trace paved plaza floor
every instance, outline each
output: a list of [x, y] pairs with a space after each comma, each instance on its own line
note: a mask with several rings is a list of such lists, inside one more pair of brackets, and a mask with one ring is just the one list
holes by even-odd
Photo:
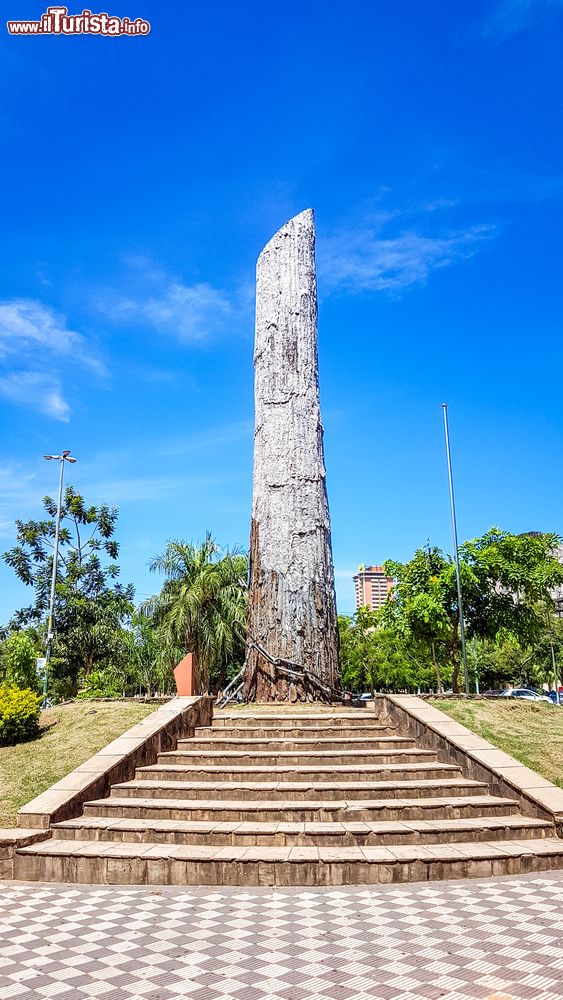
[[314, 1000], [494, 1000], [561, 1000], [563, 996], [563, 872], [483, 880], [325, 889], [211, 888], [91, 886], [0, 882], [0, 1000], [32, 1000], [36, 998], [122, 1000]]

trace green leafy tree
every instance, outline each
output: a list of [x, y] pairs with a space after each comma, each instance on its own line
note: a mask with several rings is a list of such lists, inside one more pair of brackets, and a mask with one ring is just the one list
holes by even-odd
[[343, 686], [353, 691], [415, 690], [431, 686], [433, 678], [433, 667], [424, 650], [412, 641], [404, 641], [397, 631], [384, 626], [382, 611], [373, 611], [366, 607], [359, 609], [352, 618], [340, 616], [339, 623], [341, 646], [341, 662]]
[[[510, 640], [514, 648], [534, 646], [546, 631], [546, 617], [552, 613], [554, 603], [549, 592], [563, 581], [563, 567], [553, 554], [560, 540], [556, 534], [514, 535], [494, 528], [481, 537], [460, 546], [460, 572], [467, 639], [487, 639], [498, 644]], [[460, 671], [459, 614], [454, 562], [437, 548], [428, 546], [418, 550], [409, 563], [386, 562], [384, 571], [397, 579], [392, 598], [384, 608], [384, 623], [404, 639], [426, 643], [438, 661], [443, 656], [451, 664], [453, 690], [458, 691]]]
[[530, 656], [531, 663], [527, 671], [526, 683], [537, 684], [549, 683], [550, 687], [560, 682], [563, 677], [563, 621], [554, 615], [547, 616], [545, 630], [535, 645]]
[[550, 533], [513, 534], [493, 528], [484, 535], [461, 546], [460, 552], [462, 563], [468, 566], [473, 576], [474, 586], [469, 589], [468, 622], [473, 634], [494, 639], [501, 635], [512, 635], [515, 640], [525, 645], [534, 644], [545, 633], [548, 620], [555, 606], [550, 592], [563, 582], [563, 567], [554, 554], [561, 541], [560, 536]]
[[170, 661], [163, 649], [163, 645], [160, 639], [158, 627], [154, 624], [153, 620], [140, 612], [136, 612], [132, 617], [131, 628], [126, 632], [123, 650], [123, 672], [127, 679], [128, 688], [131, 692], [136, 691], [150, 697], [155, 694], [172, 694], [175, 689]]
[[385, 565], [386, 572], [395, 577], [396, 583], [391, 600], [387, 601], [381, 612], [381, 617], [385, 626], [399, 638], [403, 645], [417, 650], [419, 659], [432, 663], [438, 692], [442, 687], [444, 668], [448, 649], [455, 648], [458, 622], [455, 568], [439, 549], [428, 546], [417, 551], [409, 563], [403, 564], [389, 560]]
[[[118, 584], [119, 568], [117, 561], [120, 546], [114, 537], [118, 513], [115, 507], [88, 505], [72, 486], [67, 486], [62, 504], [54, 614], [55, 632], [52, 666], [54, 675], [64, 694], [74, 693], [81, 675], [88, 675], [95, 667], [102, 666], [117, 654], [121, 639], [121, 633], [132, 612], [133, 587]], [[20, 580], [34, 590], [34, 602], [15, 614], [11, 627], [16, 629], [35, 624], [43, 627], [47, 616], [54, 549], [56, 502], [50, 497], [44, 497], [43, 506], [47, 517], [40, 521], [16, 521], [17, 544], [3, 555], [4, 561], [12, 567]]]
[[363, 685], [363, 675], [359, 675], [356, 653], [354, 618], [348, 615], [338, 615], [338, 623], [340, 650], [341, 680], [343, 688], [355, 692]]
[[109, 698], [118, 698], [122, 693], [120, 682], [122, 678], [118, 671], [111, 667], [108, 667], [102, 670], [92, 670], [85, 679], [84, 684], [79, 690], [77, 695], [78, 699]]
[[372, 672], [373, 660], [372, 653], [373, 643], [372, 634], [377, 626], [374, 614], [367, 608], [362, 608], [353, 617], [339, 616], [338, 620], [340, 643], [341, 677], [343, 687], [356, 693], [367, 689], [372, 690]]
[[54, 654], [59, 665], [58, 676], [73, 679], [87, 677], [95, 669], [112, 665], [116, 668], [124, 663], [124, 652], [126, 629], [134, 609], [127, 593], [115, 588], [107, 588], [99, 593], [87, 597], [78, 591], [67, 592], [66, 601], [62, 601], [55, 620], [57, 629]]
[[162, 555], [156, 557], [150, 565], [151, 570], [163, 573], [165, 580], [160, 594], [144, 603], [142, 610], [156, 628], [163, 655], [170, 671], [186, 652], [194, 653], [198, 691], [206, 691], [211, 683], [215, 687], [221, 686], [228, 667], [234, 663], [243, 663], [247, 608], [247, 594], [245, 584], [247, 573], [247, 556], [236, 550], [222, 550], [208, 532], [205, 541], [195, 544], [177, 540], [170, 542]]
[[25, 632], [14, 632], [2, 643], [1, 656], [2, 675], [6, 683], [11, 684], [23, 689], [27, 688], [38, 691], [39, 685], [36, 667], [37, 651], [36, 645], [31, 635]]
[[536, 669], [534, 665], [534, 652], [532, 648], [523, 646], [512, 637], [499, 637], [496, 641], [473, 638], [468, 648], [470, 673], [478, 678], [481, 694], [490, 691], [501, 691], [512, 686], [529, 686], [535, 684]]

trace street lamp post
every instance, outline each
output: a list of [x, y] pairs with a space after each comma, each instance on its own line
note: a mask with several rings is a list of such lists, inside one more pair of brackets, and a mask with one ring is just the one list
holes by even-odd
[[443, 403], [444, 424], [448, 470], [450, 499], [452, 528], [458, 601], [463, 666], [465, 690], [466, 696], [470, 693], [465, 634], [461, 586], [457, 530], [454, 492], [447, 410], [447, 404]]
[[43, 702], [46, 703], [48, 682], [48, 673], [52, 647], [54, 614], [54, 604], [56, 584], [60, 527], [64, 470], [65, 461], [74, 464], [77, 458], [72, 457], [69, 450], [65, 450], [59, 455], [45, 455], [44, 460], [49, 461], [56, 460], [60, 462], [60, 471], [58, 497], [55, 530], [53, 560], [50, 593], [46, 649], [45, 666], [43, 680]]
[[561, 702], [559, 692], [559, 681], [553, 641], [553, 634], [550, 630], [549, 636], [550, 640], [551, 658], [552, 662], [553, 678], [555, 690], [555, 703], [560, 706]]

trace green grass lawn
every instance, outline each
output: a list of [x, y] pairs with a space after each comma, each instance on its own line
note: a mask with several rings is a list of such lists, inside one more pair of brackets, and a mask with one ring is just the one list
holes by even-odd
[[483, 701], [470, 701], [443, 699], [432, 699], [429, 703], [440, 709], [452, 718], [492, 743], [555, 784], [563, 788], [563, 707], [550, 706], [546, 704], [520, 703], [508, 700], [494, 699]]
[[14, 746], [0, 747], [0, 828], [15, 826], [17, 809], [45, 790], [129, 728], [150, 714], [159, 705], [129, 702], [95, 702], [81, 701], [46, 710], [41, 716], [42, 731], [37, 739]]

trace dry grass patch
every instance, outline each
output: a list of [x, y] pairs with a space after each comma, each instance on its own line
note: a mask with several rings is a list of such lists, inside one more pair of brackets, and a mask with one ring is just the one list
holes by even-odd
[[481, 736], [555, 784], [563, 788], [563, 707], [495, 699], [484, 701], [470, 701], [443, 699], [433, 699], [430, 703], [472, 731]]
[[0, 747], [0, 828], [14, 826], [18, 809], [81, 764], [100, 749], [151, 713], [159, 705], [130, 702], [94, 702], [82, 701], [49, 709], [41, 714], [42, 733], [35, 740], [8, 747]]

